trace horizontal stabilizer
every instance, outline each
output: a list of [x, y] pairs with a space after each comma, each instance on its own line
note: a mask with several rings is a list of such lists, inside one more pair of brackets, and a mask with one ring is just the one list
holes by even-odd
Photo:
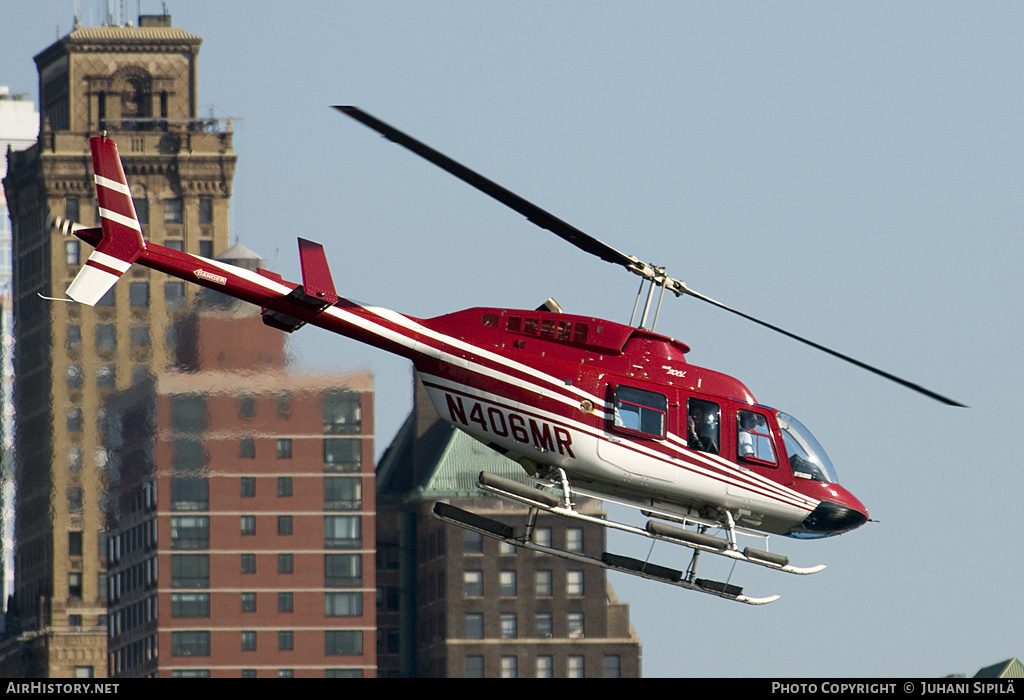
[[93, 306], [110, 290], [124, 272], [130, 267], [130, 263], [118, 259], [95, 250], [67, 290], [67, 296], [80, 303]]

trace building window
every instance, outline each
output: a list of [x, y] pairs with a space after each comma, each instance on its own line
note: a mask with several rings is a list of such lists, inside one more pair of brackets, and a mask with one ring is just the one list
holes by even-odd
[[241, 592], [241, 613], [252, 613], [257, 611], [257, 600], [255, 592]]
[[240, 482], [240, 496], [244, 498], [255, 497], [256, 486], [255, 477], [241, 477]]
[[324, 423], [324, 434], [331, 435], [355, 434], [359, 432], [361, 427], [361, 418], [360, 395], [354, 392], [341, 390], [326, 390], [322, 397], [322, 403]]
[[244, 515], [240, 517], [240, 524], [241, 534], [244, 536], [254, 536], [256, 533], [256, 520], [254, 515]]
[[241, 556], [241, 574], [256, 574], [256, 555], [253, 553], [243, 553]]
[[289, 515], [278, 516], [278, 535], [293, 535], [293, 516]]
[[362, 557], [358, 554], [325, 554], [325, 588], [339, 588], [356, 587], [362, 585], [361, 567]]
[[292, 477], [278, 477], [278, 497], [291, 497], [293, 494], [293, 488]]
[[536, 665], [536, 678], [553, 678], [553, 657], [546, 655], [537, 656]]
[[130, 306], [135, 307], [149, 307], [149, 282], [132, 282], [129, 287], [129, 296]]
[[210, 656], [210, 631], [177, 631], [172, 633], [172, 656]]
[[114, 364], [106, 364], [98, 367], [96, 371], [97, 380], [96, 384], [98, 388], [113, 388], [116, 384], [116, 369]]
[[213, 198], [201, 197], [199, 199], [199, 224], [209, 224], [213, 223]]
[[165, 302], [168, 307], [177, 308], [183, 306], [185, 299], [185, 291], [183, 282], [166, 282], [164, 286]]
[[338, 630], [327, 630], [325, 633], [325, 655], [361, 655], [363, 651], [362, 631]]
[[575, 655], [568, 656], [568, 678], [585, 678], [585, 665], [583, 656]]
[[471, 655], [466, 657], [466, 678], [484, 678], [484, 657], [479, 655]]
[[567, 571], [566, 588], [566, 593], [570, 596], [584, 596], [584, 576], [583, 571], [579, 570]]
[[84, 383], [81, 365], [73, 364], [68, 366], [66, 373], [67, 375], [67, 379], [66, 383], [69, 390], [81, 389]]
[[208, 259], [213, 258], [213, 241], [209, 240], [199, 240], [199, 256]]
[[464, 571], [464, 592], [466, 597], [483, 597], [483, 571], [475, 570]]
[[552, 529], [549, 527], [539, 527], [534, 530], [533, 538], [533, 542], [538, 545], [548, 547], [552, 547]]
[[172, 549], [177, 550], [209, 549], [209, 516], [172, 516], [171, 521], [171, 535]]
[[148, 199], [144, 197], [133, 198], [133, 203], [137, 218], [140, 224], [145, 225], [149, 225], [149, 203]]
[[65, 200], [65, 216], [64, 218], [73, 223], [80, 223], [80, 200], [76, 197], [67, 197]]
[[194, 471], [202, 470], [207, 466], [208, 460], [203, 442], [193, 439], [177, 438], [172, 441], [172, 467], [175, 472]]
[[83, 500], [84, 494], [82, 487], [72, 487], [67, 489], [66, 493], [68, 510], [71, 513], [81, 513], [83, 510], [84, 504]]
[[150, 336], [150, 330], [149, 326], [132, 326], [129, 331], [129, 335], [130, 345], [133, 347], [149, 347], [151, 343]]
[[183, 222], [183, 200], [180, 198], [170, 198], [164, 200], [164, 223], [179, 224]]
[[502, 613], [500, 617], [500, 636], [504, 639], [514, 639], [518, 637], [517, 620], [517, 615], [514, 613]]
[[72, 324], [67, 327], [66, 348], [70, 350], [76, 350], [82, 348], [82, 342], [81, 327], [77, 324]]
[[553, 617], [551, 612], [541, 612], [536, 614], [536, 633], [538, 637], [544, 639], [551, 638], [553, 635]]
[[341, 549], [356, 548], [361, 545], [361, 518], [357, 516], [325, 516], [325, 549]]
[[278, 631], [278, 647], [279, 651], [292, 651], [294, 648], [294, 631]]
[[68, 575], [68, 595], [72, 598], [82, 598], [82, 574], [79, 572], [73, 572]]
[[289, 553], [278, 554], [278, 574], [292, 574], [294, 571], [294, 563], [293, 554]]
[[281, 613], [293, 613], [293, 593], [289, 592], [278, 592], [278, 611]]
[[328, 511], [336, 511], [359, 510], [361, 506], [361, 494], [362, 480], [357, 477], [324, 477], [324, 509]]
[[583, 529], [581, 528], [569, 527], [566, 532], [566, 545], [567, 551], [579, 553], [583, 552]]
[[508, 597], [517, 595], [517, 575], [515, 570], [506, 570], [499, 573], [500, 591], [500, 595]]
[[484, 622], [482, 613], [465, 613], [466, 639], [484, 639]]
[[207, 478], [199, 477], [171, 477], [171, 510], [176, 512], [191, 511], [205, 511], [209, 509], [209, 488]]
[[206, 617], [210, 617], [209, 597], [209, 593], [171, 593], [171, 603], [172, 617], [179, 618]]
[[517, 661], [517, 656], [501, 656], [501, 678], [518, 678]]
[[171, 554], [171, 568], [172, 588], [209, 588], [209, 556], [205, 554]]
[[69, 556], [82, 556], [82, 551], [83, 533], [80, 531], [72, 531], [68, 533], [68, 552]]
[[363, 615], [362, 593], [358, 592], [329, 592], [325, 594], [325, 616], [330, 617], [357, 617]]
[[250, 437], [244, 437], [240, 439], [239, 448], [239, 459], [255, 459], [255, 445], [254, 438]]
[[292, 439], [288, 438], [277, 438], [277, 459], [292, 459]]
[[256, 631], [241, 631], [241, 651], [257, 651], [257, 635]]
[[361, 441], [354, 439], [324, 438], [324, 472], [342, 472], [349, 473], [361, 471]]
[[619, 655], [605, 655], [603, 663], [604, 669], [604, 678], [621, 678], [621, 659]]
[[483, 537], [482, 533], [475, 531], [466, 529], [464, 531], [464, 553], [469, 554], [483, 554]]
[[247, 420], [254, 417], [256, 409], [255, 399], [253, 395], [247, 394], [238, 397], [238, 416], [240, 419]]
[[67, 265], [76, 266], [80, 264], [80, 242], [76, 240], [70, 240], [65, 242], [65, 261]]
[[584, 638], [584, 612], [569, 612], [567, 616], [567, 633], [570, 638]]
[[211, 678], [211, 673], [209, 669], [172, 669], [172, 678]]
[[552, 590], [553, 574], [551, 570], [537, 570], [535, 578], [535, 595], [539, 597], [552, 597]]

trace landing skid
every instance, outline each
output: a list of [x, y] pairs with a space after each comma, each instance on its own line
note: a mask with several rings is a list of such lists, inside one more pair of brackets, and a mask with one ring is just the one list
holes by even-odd
[[[525, 533], [519, 535], [510, 526], [441, 502], [435, 505], [434, 514], [437, 518], [519, 547], [605, 568], [752, 605], [766, 604], [778, 599], [779, 595], [757, 598], [746, 597], [739, 586], [696, 577], [696, 565], [701, 551], [727, 558], [789, 573], [806, 575], [825, 569], [824, 565], [805, 568], [791, 566], [787, 557], [746, 546], [741, 552], [736, 544], [736, 533], [765, 535], [737, 528], [731, 517], [724, 523], [643, 509], [646, 515], [656, 514], [686, 525], [697, 525], [696, 531], [652, 519], [642, 528], [581, 513], [573, 507], [571, 490], [565, 476], [561, 474], [562, 494], [553, 493], [482, 471], [478, 481], [481, 488], [502, 498], [524, 504], [532, 509]], [[694, 550], [693, 558], [686, 572], [607, 552], [598, 559], [532, 542], [533, 515], [539, 510], [646, 537], [684, 546]], [[726, 529], [728, 540], [705, 533], [710, 527]]]

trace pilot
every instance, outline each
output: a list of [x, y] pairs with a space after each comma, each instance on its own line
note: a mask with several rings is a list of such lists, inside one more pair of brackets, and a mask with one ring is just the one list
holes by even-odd
[[753, 457], [755, 453], [753, 435], [752, 435], [757, 423], [754, 414], [744, 411], [739, 411], [739, 418], [738, 445], [738, 457]]

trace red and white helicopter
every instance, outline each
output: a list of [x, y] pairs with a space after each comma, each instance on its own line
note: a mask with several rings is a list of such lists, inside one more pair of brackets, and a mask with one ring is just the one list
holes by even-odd
[[[86, 229], [62, 220], [57, 226], [96, 247], [66, 293], [72, 300], [93, 306], [134, 262], [262, 306], [265, 323], [290, 333], [308, 322], [410, 359], [442, 419], [521, 464], [530, 478], [524, 483], [482, 472], [478, 484], [490, 493], [528, 505], [531, 515], [522, 531], [442, 502], [435, 506], [436, 517], [522, 547], [581, 561], [745, 603], [762, 605], [779, 597], [748, 598], [738, 586], [696, 577], [696, 564], [701, 551], [794, 574], [811, 574], [826, 567], [797, 568], [784, 556], [767, 551], [768, 534], [816, 539], [848, 532], [869, 520], [865, 506], [838, 483], [834, 468], [813, 435], [794, 417], [758, 403], [748, 389], [733, 377], [686, 363], [687, 345], [645, 328], [655, 290], [686, 294], [731, 311], [948, 404], [961, 404], [730, 308], [692, 290], [655, 267], [617, 251], [420, 142], [352, 106], [336, 108], [507, 205], [585, 251], [639, 274], [649, 286], [638, 326], [562, 313], [551, 303], [538, 310], [474, 308], [424, 320], [338, 297], [322, 246], [300, 238], [301, 285], [264, 270], [253, 272], [144, 241], [116, 144], [105, 135], [90, 139], [102, 227]], [[534, 541], [533, 521], [541, 510], [693, 549], [686, 571], [606, 552], [599, 560]], [[635, 508], [649, 519], [643, 527], [590, 516], [574, 507], [577, 494]], [[762, 538], [764, 550], [739, 546], [738, 535]]]

